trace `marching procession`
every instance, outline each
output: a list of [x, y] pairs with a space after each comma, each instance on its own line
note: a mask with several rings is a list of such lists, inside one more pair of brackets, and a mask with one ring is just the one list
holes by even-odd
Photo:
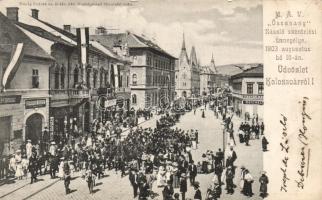
[[[168, 112], [160, 117], [156, 122], [155, 128], [130, 127], [127, 136], [121, 136], [122, 128], [104, 124], [96, 119], [92, 124], [92, 132], [86, 135], [82, 134], [79, 138], [67, 138], [64, 143], [51, 141], [48, 150], [42, 153], [28, 140], [27, 144], [10, 157], [8, 165], [2, 164], [5, 169], [7, 177], [15, 177], [19, 180], [30, 178], [30, 184], [37, 182], [38, 177], [50, 175], [51, 179], [60, 178], [64, 183], [65, 193], [69, 194], [73, 185], [72, 178], [78, 174], [86, 182], [90, 195], [95, 191], [95, 186], [98, 180], [105, 178], [107, 171], [114, 171], [121, 174], [121, 178], [127, 176], [130, 184], [133, 189], [133, 198], [142, 200], [157, 198], [153, 188], [162, 188], [162, 196], [163, 200], [180, 199], [220, 199], [224, 188], [231, 196], [239, 186], [240, 192], [249, 197], [253, 196], [252, 185], [255, 181], [251, 172], [244, 166], [240, 166], [240, 174], [237, 173], [235, 162], [238, 158], [238, 154], [233, 147], [237, 145], [234, 138], [238, 133], [239, 145], [243, 144], [250, 145], [250, 140], [257, 140], [262, 137], [263, 149], [267, 149], [267, 142], [264, 136], [264, 124], [259, 125], [258, 120], [254, 119], [242, 122], [239, 126], [238, 132], [234, 133], [234, 124], [232, 118], [236, 117], [233, 112], [210, 101], [209, 107], [217, 118], [223, 122], [228, 146], [225, 153], [220, 147], [217, 151], [207, 150], [197, 159], [193, 158], [192, 154], [201, 144], [198, 140], [199, 130], [185, 130], [175, 127], [179, 120], [176, 113]], [[267, 194], [268, 178], [263, 171], [259, 180], [260, 186], [260, 196], [264, 198]], [[200, 191], [199, 173], [213, 177], [209, 186], [206, 191]], [[185, 196], [189, 185], [195, 189], [194, 197]], [[206, 117], [204, 111], [207, 107], [206, 100], [202, 108], [195, 108], [194, 114], [200, 109], [202, 117]]]
[[[211, 18], [201, 12], [191, 12], [190, 8], [181, 13], [176, 8], [188, 5], [203, 10], [208, 10], [208, 3], [182, 2], [178, 0], [169, 3], [157, 0], [155, 4], [130, 0], [124, 5], [118, 3], [90, 6], [74, 3], [52, 2], [42, 5], [17, 3], [2, 0], [0, 10], [0, 199], [55, 199], [168, 200], [264, 199], [269, 195], [269, 178], [264, 170], [264, 153], [270, 151], [270, 140], [264, 122], [264, 88], [263, 65], [260, 57], [262, 49], [256, 44], [263, 38], [253, 35], [261, 32], [248, 31], [248, 24], [233, 23], [223, 27], [221, 20], [236, 19], [216, 11], [210, 13], [219, 16]], [[223, 1], [210, 8], [225, 7], [227, 2]], [[159, 12], [161, 7], [177, 14], [179, 18], [167, 12]], [[232, 9], [234, 15], [240, 13], [238, 5]], [[216, 36], [226, 42], [217, 45]], [[244, 11], [254, 12], [257, 8]], [[262, 13], [261, 9], [254, 14]]]

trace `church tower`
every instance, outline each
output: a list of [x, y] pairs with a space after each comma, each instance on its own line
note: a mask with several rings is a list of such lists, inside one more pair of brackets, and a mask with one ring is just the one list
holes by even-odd
[[193, 45], [191, 50], [190, 57], [190, 63], [191, 67], [197, 67], [198, 65], [197, 56], [196, 55], [196, 51], [194, 46]]
[[185, 36], [183, 32], [183, 39], [181, 51], [179, 58], [179, 65], [185, 64], [189, 64], [189, 60], [186, 49], [185, 42]]
[[217, 70], [215, 64], [213, 53], [212, 52], [212, 56], [210, 65], [210, 69], [215, 73], [217, 73]]

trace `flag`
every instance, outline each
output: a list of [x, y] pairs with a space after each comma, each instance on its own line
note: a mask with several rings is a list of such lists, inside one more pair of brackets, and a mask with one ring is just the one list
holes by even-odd
[[18, 43], [14, 48], [12, 52], [12, 56], [9, 64], [5, 70], [3, 74], [2, 81], [2, 85], [4, 89], [6, 88], [14, 77], [15, 74], [19, 67], [23, 56], [23, 52], [24, 44], [22, 43]]
[[82, 66], [83, 70], [88, 62], [89, 37], [89, 28], [87, 27], [84, 28], [78, 28], [76, 29], [77, 35], [77, 43], [78, 51], [80, 56], [79, 57], [79, 62]]
[[113, 69], [115, 76], [114, 75], [115, 84], [115, 88], [118, 88], [119, 86], [119, 77], [118, 79], [119, 74], [118, 65], [114, 64], [113, 65]]

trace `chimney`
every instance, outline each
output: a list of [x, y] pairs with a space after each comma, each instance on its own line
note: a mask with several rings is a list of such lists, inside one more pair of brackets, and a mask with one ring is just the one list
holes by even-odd
[[7, 15], [8, 19], [15, 21], [19, 21], [18, 14], [18, 12], [19, 8], [17, 7], [8, 7], [6, 8], [7, 12]]
[[36, 19], [38, 19], [38, 15], [39, 11], [38, 9], [31, 9], [32, 13], [32, 17]]
[[64, 31], [71, 32], [71, 25], [63, 25], [63, 27]]

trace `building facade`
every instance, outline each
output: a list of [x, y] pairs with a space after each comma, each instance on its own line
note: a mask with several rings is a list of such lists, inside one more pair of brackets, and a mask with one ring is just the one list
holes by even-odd
[[119, 49], [128, 49], [128, 57], [131, 62], [129, 84], [131, 88], [131, 107], [135, 109], [141, 109], [155, 107], [159, 107], [161, 104], [171, 102], [174, 98], [174, 93], [175, 83], [174, 76], [175, 58], [162, 49], [154, 42], [144, 37], [128, 32], [124, 33], [114, 34], [100, 34], [92, 35], [91, 39], [99, 42], [108, 48]]
[[0, 82], [1, 80], [0, 93], [0, 155], [8, 155], [15, 152], [25, 140], [30, 139], [35, 144], [42, 140], [46, 136], [43, 134], [46, 126], [48, 126], [49, 117], [49, 103], [50, 97], [48, 93], [49, 89], [49, 69], [54, 62], [53, 57], [48, 54], [33, 41], [22, 31], [15, 25], [18, 19], [18, 8], [7, 8], [7, 17], [0, 12]]
[[218, 73], [215, 66], [215, 62], [213, 57], [213, 55], [209, 66], [205, 66], [201, 67], [200, 74], [200, 95], [202, 96], [206, 96], [214, 94], [217, 86], [216, 82], [216, 78]]
[[188, 56], [185, 44], [185, 39], [183, 35], [183, 41], [181, 50], [179, 58], [177, 62], [175, 73], [176, 75], [175, 81], [176, 83], [176, 93], [177, 97], [196, 97], [200, 95], [200, 68], [199, 63], [197, 59], [195, 48], [194, 46], [192, 47], [190, 55], [190, 59]]
[[[39, 84], [47, 89], [41, 88], [47, 99], [40, 94], [35, 95], [37, 99], [31, 99], [29, 109], [33, 107], [40, 113], [40, 107], [46, 105], [47, 110], [42, 113], [44, 113], [42, 129], [48, 127], [49, 137], [47, 143], [52, 139], [59, 141], [63, 134], [70, 134], [76, 131], [81, 132], [90, 132], [90, 123], [95, 119], [103, 119], [106, 115], [110, 114], [105, 107], [105, 101], [102, 106], [98, 106], [99, 96], [109, 97], [114, 103], [114, 110], [129, 110], [130, 106], [129, 73], [129, 61], [125, 60], [118, 56], [108, 49], [98, 43], [90, 41], [87, 46], [87, 60], [85, 65], [80, 64], [81, 56], [77, 36], [69, 31], [60, 28], [39, 19], [39, 11], [33, 8], [30, 16], [22, 17], [26, 21], [19, 20], [17, 8], [14, 12], [9, 14], [16, 20], [11, 20], [16, 28], [28, 37], [31, 42], [38, 46], [52, 61], [46, 72], [41, 70], [33, 71], [33, 76], [41, 76], [41, 81], [45, 81], [46, 85]], [[23, 140], [32, 138], [23, 131]], [[47, 78], [42, 78], [45, 72]], [[64, 28], [70, 28], [70, 26], [64, 26]], [[33, 95], [29, 91], [27, 95]], [[40, 132], [39, 127], [36, 132]]]
[[243, 117], [245, 114], [251, 117], [258, 114], [259, 120], [263, 118], [264, 93], [263, 72], [263, 66], [264, 65], [260, 64], [255, 67], [246, 70], [238, 74], [231, 76], [230, 82], [232, 89], [232, 104], [235, 111], [240, 111]]

